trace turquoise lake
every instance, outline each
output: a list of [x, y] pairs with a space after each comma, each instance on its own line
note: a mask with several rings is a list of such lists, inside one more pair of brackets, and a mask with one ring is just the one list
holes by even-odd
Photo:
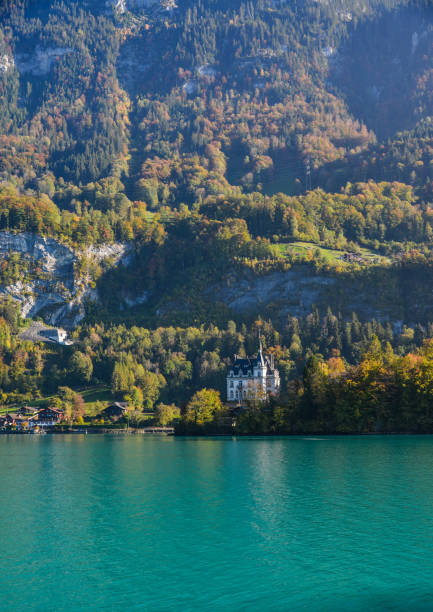
[[359, 437], [228, 438], [211, 439], [61, 435], [57, 436], [0, 436], [0, 611], [103, 610], [323, 610], [433, 610], [433, 436]]

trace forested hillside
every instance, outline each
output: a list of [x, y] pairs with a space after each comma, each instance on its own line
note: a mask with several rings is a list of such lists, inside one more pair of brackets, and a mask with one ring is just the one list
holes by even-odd
[[191, 204], [210, 193], [230, 191], [230, 184], [253, 190], [300, 192], [308, 187], [305, 172], [308, 165], [313, 170], [361, 152], [384, 137], [392, 138], [398, 130], [412, 129], [431, 113], [431, 10], [427, 3], [392, 0], [373, 2], [321, 3], [302, 1], [285, 4], [224, 2], [153, 4], [147, 9], [119, 12], [111, 2], [32, 2], [3, 3], [1, 47], [2, 59], [2, 88], [3, 174], [26, 187], [39, 187], [69, 207], [72, 200], [86, 197], [72, 189], [109, 178], [108, 190], [125, 194], [130, 199], [144, 199], [149, 206]]
[[[433, 317], [433, 8], [428, 0], [250, 0], [151, 0], [144, 2], [106, 0], [3, 0], [0, 4], [0, 231], [29, 232], [52, 238], [79, 253], [94, 244], [123, 243], [130, 253], [125, 261], [96, 263], [78, 257], [75, 280], [87, 276], [97, 292], [97, 300], [86, 304], [86, 319], [75, 332], [76, 345], [56, 356], [38, 356], [15, 335], [23, 320], [9, 313], [4, 323], [2, 386], [6, 402], [34, 394], [56, 393], [59, 386], [106, 385], [117, 398], [134, 393], [136, 406], [152, 408], [161, 400], [184, 404], [196, 390], [206, 386], [223, 390], [224, 370], [232, 353], [252, 352], [259, 330], [283, 370], [284, 394], [310, 358], [344, 360], [344, 371], [360, 361], [376, 336], [384, 349], [387, 342], [400, 355], [415, 350], [431, 335]], [[23, 264], [12, 253], [2, 262], [2, 288], [18, 282]], [[38, 266], [32, 265], [32, 275], [38, 282]]]

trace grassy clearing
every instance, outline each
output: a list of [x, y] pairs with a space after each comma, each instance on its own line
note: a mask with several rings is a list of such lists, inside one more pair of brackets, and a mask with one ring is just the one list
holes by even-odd
[[90, 403], [94, 403], [98, 401], [104, 402], [108, 402], [113, 400], [111, 389], [107, 386], [99, 386], [84, 390], [79, 392], [83, 397], [86, 404]]
[[[86, 414], [90, 416], [93, 416], [98, 413], [101, 403], [105, 406], [110, 403], [114, 399], [111, 392], [110, 388], [106, 386], [101, 386], [84, 390], [79, 392], [82, 396], [85, 402]], [[99, 403], [97, 406], [97, 401]]]
[[286, 257], [290, 254], [306, 257], [310, 254], [311, 259], [316, 259], [319, 257], [331, 265], [342, 265], [347, 266], [355, 264], [359, 265], [386, 264], [392, 263], [390, 259], [365, 248], [360, 248], [358, 253], [360, 260], [355, 262], [345, 261], [343, 257], [349, 251], [328, 248], [311, 243], [303, 242], [302, 241], [290, 243], [281, 243], [274, 245], [277, 254], [281, 257]]

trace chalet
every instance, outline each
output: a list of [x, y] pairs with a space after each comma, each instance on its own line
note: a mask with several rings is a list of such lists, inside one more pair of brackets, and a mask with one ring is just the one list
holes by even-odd
[[51, 427], [59, 423], [63, 420], [64, 416], [64, 412], [58, 409], [49, 407], [51, 408], [45, 408], [38, 411], [35, 416], [30, 419], [35, 422], [35, 425], [39, 425], [41, 427]]
[[123, 417], [127, 414], [129, 406], [128, 402], [114, 402], [107, 407], [102, 411], [100, 416], [106, 419], [110, 419], [116, 421]]
[[353, 263], [365, 263], [366, 261], [364, 257], [361, 254], [357, 253], [350, 252], [346, 252], [342, 255], [341, 259], [346, 262]]
[[0, 417], [0, 428], [4, 429], [8, 428], [13, 427], [17, 424], [15, 420], [16, 416], [17, 415], [9, 413]]
[[269, 356], [263, 354], [262, 346], [260, 341], [257, 357], [245, 358], [236, 357], [229, 369], [226, 379], [227, 383], [227, 400], [233, 402], [239, 402], [245, 400], [257, 400], [264, 401], [271, 396], [278, 396], [280, 389], [280, 378], [279, 373], [275, 366], [273, 354]]
[[39, 409], [35, 407], [27, 406], [23, 406], [17, 410], [17, 414], [24, 417], [31, 417], [35, 416]]
[[0, 418], [0, 428], [7, 429], [18, 429], [16, 430], [25, 429], [31, 429], [34, 425], [29, 418], [16, 413], [8, 413]]
[[5, 416], [5, 426], [8, 427], [15, 427], [17, 424], [18, 419], [18, 415], [15, 413], [7, 413]]
[[21, 430], [27, 430], [32, 429], [36, 426], [36, 422], [30, 417], [17, 414], [16, 418], [15, 419], [15, 423], [16, 429]]

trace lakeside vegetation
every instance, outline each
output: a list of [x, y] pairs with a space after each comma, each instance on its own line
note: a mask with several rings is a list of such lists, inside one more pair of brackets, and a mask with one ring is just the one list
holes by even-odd
[[[116, 426], [174, 425], [178, 433], [291, 433], [312, 432], [335, 433], [402, 432], [433, 432], [433, 324], [394, 331], [390, 324], [360, 322], [355, 315], [347, 322], [329, 311], [321, 316], [317, 310], [304, 319], [289, 317], [284, 327], [276, 329], [270, 321], [258, 320], [249, 327], [231, 322], [224, 330], [217, 327], [163, 328], [152, 330], [136, 327], [94, 325], [76, 331], [73, 346], [62, 346], [21, 340], [16, 334], [20, 325], [17, 307], [12, 301], [3, 301], [0, 322], [0, 369], [3, 410], [13, 411], [17, 405], [51, 406], [64, 411], [66, 424], [109, 426], [113, 421], [100, 415], [108, 404], [120, 400], [128, 401], [128, 412]], [[273, 353], [282, 378], [282, 395], [266, 403], [250, 402], [246, 410], [228, 409], [223, 402], [226, 370], [233, 354], [250, 354], [254, 352], [259, 332], [267, 352]]]

